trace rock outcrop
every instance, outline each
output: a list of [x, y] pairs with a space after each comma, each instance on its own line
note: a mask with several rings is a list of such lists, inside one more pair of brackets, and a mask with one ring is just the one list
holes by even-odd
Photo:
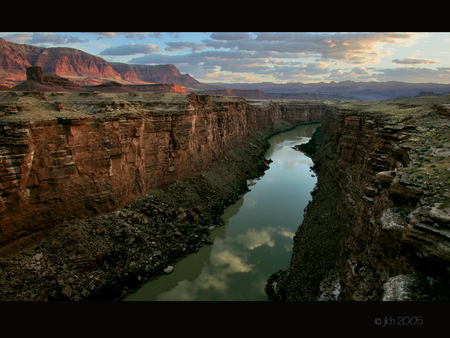
[[109, 82], [103, 83], [99, 85], [93, 86], [84, 86], [83, 88], [87, 90], [96, 91], [107, 93], [131, 93], [136, 91], [126, 87], [120, 83], [116, 81], [111, 81]]
[[228, 98], [220, 96], [152, 93], [106, 94], [96, 92], [73, 94], [56, 93], [47, 95], [40, 93], [3, 92], [1, 97], [0, 128], [0, 179], [1, 195], [0, 204], [1, 244], [11, 240], [44, 228], [73, 216], [78, 218], [116, 209], [143, 195], [148, 190], [163, 186], [182, 178], [203, 171], [224, 157], [227, 152], [243, 143], [251, 130], [261, 129], [273, 125], [275, 120], [284, 120], [296, 123], [320, 121], [330, 106], [319, 102], [281, 104], [251, 105], [241, 98]]
[[121, 76], [122, 80], [136, 81], [136, 84], [140, 83], [172, 83], [191, 88], [200, 89], [204, 87], [209, 87], [209, 86], [201, 83], [188, 74], [181, 74], [177, 68], [173, 65], [136, 65], [110, 62], [110, 64]]
[[34, 91], [47, 92], [67, 91], [72, 92], [83, 92], [84, 90], [81, 86], [65, 78], [52, 74], [44, 74], [41, 67], [27, 67], [26, 72], [27, 80], [24, 82], [14, 87], [15, 90], [29, 91], [36, 90]]

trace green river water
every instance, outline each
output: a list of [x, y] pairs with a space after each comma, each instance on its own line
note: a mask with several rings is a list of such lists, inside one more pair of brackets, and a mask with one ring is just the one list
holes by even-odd
[[276, 135], [269, 140], [271, 146], [265, 156], [273, 160], [269, 168], [262, 177], [253, 181], [257, 184], [250, 187], [251, 191], [225, 210], [223, 217], [227, 224], [212, 231], [210, 237], [215, 243], [211, 245], [204, 245], [197, 253], [191, 254], [177, 262], [172, 273], [161, 276], [146, 283], [134, 293], [126, 297], [124, 301], [268, 301], [264, 288], [270, 275], [281, 269], [285, 270], [289, 267], [292, 251], [294, 233], [303, 221], [303, 210], [311, 199], [311, 193], [316, 183], [316, 178], [310, 168], [313, 164], [310, 158], [291, 148], [295, 145], [308, 142], [318, 124], [300, 126], [293, 130]]

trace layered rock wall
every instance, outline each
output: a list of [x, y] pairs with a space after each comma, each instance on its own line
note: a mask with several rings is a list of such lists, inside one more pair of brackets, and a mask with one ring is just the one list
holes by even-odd
[[[0, 214], [1, 234], [0, 243], [43, 229], [70, 217], [82, 217], [115, 209], [143, 195], [147, 190], [163, 186], [178, 179], [204, 170], [222, 158], [227, 152], [243, 143], [251, 130], [270, 127], [276, 119], [285, 119], [299, 123], [321, 120], [327, 108], [324, 104], [299, 104], [295, 113], [292, 107], [287, 113], [281, 105], [272, 103], [267, 106], [251, 106], [242, 98], [226, 99], [220, 96], [166, 94], [148, 93], [142, 96], [129, 94], [71, 94], [34, 97], [26, 112], [8, 110], [0, 122]], [[18, 102], [30, 95], [20, 93], [14, 96]]]
[[[268, 284], [269, 294], [275, 294], [274, 298], [290, 300], [326, 300], [335, 297], [337, 291], [341, 300], [440, 300], [449, 298], [448, 284], [450, 267], [450, 225], [449, 209], [445, 209], [449, 194], [448, 181], [449, 164], [445, 157], [437, 154], [446, 154], [449, 144], [441, 141], [448, 138], [449, 122], [430, 106], [418, 114], [404, 115], [402, 108], [392, 113], [381, 112], [379, 108], [361, 110], [340, 108], [337, 114], [327, 114], [322, 126], [323, 142], [313, 157], [319, 170], [317, 189], [313, 192], [314, 198], [305, 210], [305, 220], [296, 233], [290, 269], [286, 272], [279, 272], [271, 278]], [[274, 285], [282, 285], [284, 289], [276, 291]], [[417, 153], [429, 155], [426, 159]]]

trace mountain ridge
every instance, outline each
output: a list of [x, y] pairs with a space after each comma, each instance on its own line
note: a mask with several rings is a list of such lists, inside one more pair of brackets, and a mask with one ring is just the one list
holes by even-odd
[[10, 42], [0, 38], [0, 84], [11, 86], [17, 85], [26, 80], [26, 69], [30, 67], [40, 67], [45, 74], [52, 74], [64, 77], [82, 86], [91, 86], [113, 81], [133, 85], [157, 83], [173, 83], [194, 89], [210, 88], [209, 85], [201, 83], [188, 74], [181, 74], [174, 65], [137, 65], [113, 62], [109, 62], [100, 57], [82, 51], [78, 49], [66, 47], [52, 47], [48, 48]]
[[410, 97], [420, 95], [421, 92], [428, 92], [442, 95], [450, 92], [450, 84], [430, 83], [410, 83], [397, 81], [377, 82], [373, 81], [369, 82], [363, 82], [347, 81], [335, 82], [333, 81], [329, 83], [322, 82], [316, 83], [287, 83], [279, 84], [270, 82], [250, 83], [208, 83], [211, 85], [218, 85], [230, 89], [262, 90], [271, 97], [270, 93], [310, 93], [345, 96], [350, 99], [364, 100], [383, 99], [392, 99], [403, 96]]

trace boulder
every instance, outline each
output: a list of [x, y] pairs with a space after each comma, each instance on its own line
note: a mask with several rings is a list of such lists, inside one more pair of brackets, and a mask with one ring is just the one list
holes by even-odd
[[173, 266], [169, 266], [164, 269], [164, 273], [169, 274], [173, 271], [174, 267]]

